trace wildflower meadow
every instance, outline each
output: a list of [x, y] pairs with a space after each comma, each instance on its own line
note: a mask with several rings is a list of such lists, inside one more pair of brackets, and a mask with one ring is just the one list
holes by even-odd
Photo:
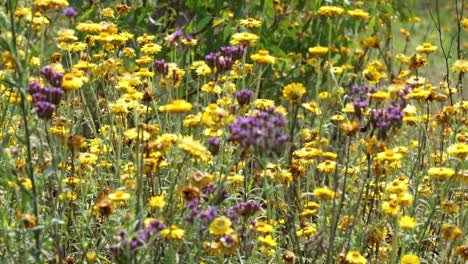
[[0, 263], [266, 263], [417, 264], [422, 263], [461, 264], [468, 263], [468, 93], [466, 88], [468, 65], [468, 2], [461, 0], [365, 0], [216, 0], [208, 1], [186, 0], [155, 1], [147, 0], [0, 0]]

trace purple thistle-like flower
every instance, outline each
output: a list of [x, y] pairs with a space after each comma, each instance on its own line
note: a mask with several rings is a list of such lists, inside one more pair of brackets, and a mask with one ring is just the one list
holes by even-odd
[[168, 74], [169, 68], [168, 64], [166, 63], [164, 59], [160, 59], [162, 60], [155, 60], [153, 63], [155, 72], [159, 73], [165, 76], [166, 75]]
[[76, 16], [78, 14], [76, 10], [71, 6], [68, 6], [68, 7], [64, 9], [63, 14], [64, 16], [71, 17]]
[[48, 119], [52, 117], [53, 114], [56, 109], [56, 106], [53, 104], [49, 102], [45, 101], [40, 101], [35, 103], [34, 108], [37, 114], [40, 118]]
[[65, 93], [64, 92], [61, 88], [55, 87], [50, 87], [47, 86], [43, 87], [42, 93], [45, 94], [48, 99], [48, 101], [56, 105], [60, 103], [61, 96]]
[[283, 128], [287, 125], [287, 121], [281, 113], [276, 113], [274, 107], [264, 111], [260, 111], [251, 115], [244, 117], [238, 116], [236, 121], [230, 124], [230, 130], [231, 134], [228, 140], [238, 142], [243, 148], [252, 148], [262, 153], [266, 153], [270, 151], [279, 151], [284, 143], [289, 139], [289, 135], [283, 132]]
[[240, 106], [241, 105], [245, 105], [249, 104], [251, 100], [253, 95], [253, 91], [246, 89], [242, 89], [236, 93], [236, 98]]
[[213, 155], [217, 155], [219, 152], [221, 144], [221, 139], [218, 137], [210, 137], [208, 140], [208, 149], [211, 153]]
[[235, 61], [235, 60], [239, 60], [242, 56], [245, 50], [246, 49], [242, 46], [228, 46], [224, 47], [221, 47], [221, 53], [224, 57], [228, 57]]

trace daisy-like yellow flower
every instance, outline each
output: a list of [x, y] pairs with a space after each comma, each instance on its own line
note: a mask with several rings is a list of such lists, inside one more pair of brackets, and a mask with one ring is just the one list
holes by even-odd
[[264, 233], [270, 233], [274, 231], [274, 227], [266, 222], [262, 221], [257, 221], [255, 225], [255, 232]]
[[393, 199], [390, 201], [386, 201], [382, 203], [382, 211], [387, 214], [394, 216], [397, 215], [400, 209], [400, 206], [399, 206], [397, 201]]
[[82, 87], [83, 86], [83, 82], [81, 78], [76, 77], [74, 73], [65, 73], [62, 80], [62, 87], [65, 91], [76, 90]]
[[451, 168], [443, 167], [430, 167], [427, 172], [429, 176], [437, 180], [445, 180], [451, 177], [455, 174], [455, 170]]
[[159, 45], [155, 43], [146, 43], [148, 44], [144, 44], [140, 49], [140, 50], [143, 54], [150, 55], [154, 55], [158, 53], [162, 50], [162, 47]]
[[432, 53], [436, 51], [438, 47], [433, 45], [430, 43], [423, 43], [423, 44], [416, 47], [416, 51], [422, 53], [428, 54]]
[[464, 159], [468, 156], [468, 144], [464, 142], [459, 142], [452, 145], [447, 148], [447, 152], [451, 155], [459, 158]]
[[331, 160], [325, 160], [325, 161], [318, 164], [317, 167], [318, 171], [322, 173], [332, 173], [336, 170], [336, 166], [337, 166], [336, 162]]
[[185, 234], [185, 230], [179, 228], [175, 225], [172, 225], [168, 228], [164, 228], [166, 229], [161, 230], [161, 236], [165, 239], [170, 239], [179, 240], [183, 238]]
[[259, 50], [258, 53], [252, 54], [250, 57], [253, 61], [259, 64], [271, 64], [275, 63], [275, 57], [269, 55], [269, 51], [267, 50]]
[[468, 72], [468, 60], [456, 60], [454, 64], [451, 69], [454, 72]]
[[347, 264], [367, 264], [367, 261], [365, 257], [361, 255], [359, 251], [349, 251], [346, 255], [345, 259]]
[[315, 226], [309, 224], [309, 225], [297, 231], [296, 232], [296, 236], [301, 237], [306, 237], [308, 238], [314, 236], [316, 234], [317, 230]]
[[287, 85], [286, 85], [283, 90], [283, 97], [288, 100], [292, 102], [295, 102], [301, 98], [306, 92], [306, 90], [302, 83], [292, 83]]
[[164, 196], [165, 195], [160, 195], [158, 196], [154, 196], [150, 197], [149, 201], [148, 203], [150, 208], [155, 208], [160, 209], [164, 207], [165, 207], [166, 203]]
[[329, 189], [325, 187], [320, 187], [322, 188], [315, 188], [313, 192], [316, 199], [320, 201], [331, 200], [337, 197], [336, 193]]
[[97, 155], [91, 153], [85, 152], [81, 152], [83, 153], [79, 153], [78, 158], [78, 162], [83, 165], [92, 165], [96, 164], [98, 157]]
[[123, 190], [117, 190], [116, 192], [108, 194], [108, 198], [111, 200], [115, 202], [121, 202], [129, 200], [131, 197], [131, 195]]
[[444, 200], [441, 204], [441, 209], [446, 213], [450, 214], [454, 214], [458, 213], [460, 208], [455, 202], [448, 200]]
[[175, 113], [183, 113], [188, 112], [192, 110], [192, 104], [182, 99], [176, 99], [170, 104], [165, 105], [158, 108], [160, 112]]
[[321, 111], [319, 107], [316, 102], [312, 101], [308, 103], [303, 103], [302, 106], [303, 107], [310, 112], [316, 115], [322, 114], [321, 113]]
[[320, 16], [333, 17], [340, 15], [344, 12], [344, 8], [336, 6], [321, 6], [318, 11], [318, 12]]
[[402, 216], [398, 221], [399, 226], [404, 229], [409, 230], [413, 229], [416, 225], [416, 222], [414, 218], [409, 216]]
[[34, 6], [39, 9], [47, 9], [49, 10], [56, 9], [68, 6], [69, 4], [70, 3], [66, 0], [35, 0], [34, 2]]
[[239, 24], [244, 27], [249, 28], [259, 28], [261, 25], [261, 21], [257, 20], [253, 18], [249, 18], [245, 19], [240, 19]]
[[419, 257], [413, 254], [404, 254], [401, 259], [400, 264], [420, 264]]
[[231, 227], [232, 224], [230, 219], [225, 216], [221, 216], [214, 219], [209, 226], [209, 232], [214, 235], [223, 235], [232, 233], [233, 231]]
[[232, 45], [239, 46], [244, 45], [242, 46], [249, 47], [255, 45], [259, 38], [258, 36], [252, 33], [246, 32], [243, 32], [239, 33], [235, 33], [231, 38], [230, 44]]
[[461, 229], [457, 226], [446, 223], [443, 223], [441, 229], [441, 234], [444, 239], [448, 241], [453, 241], [457, 239], [463, 235], [463, 233]]
[[364, 11], [361, 9], [355, 9], [353, 10], [349, 10], [348, 13], [350, 16], [356, 19], [367, 20], [370, 18], [370, 14], [369, 13]]
[[183, 151], [192, 156], [204, 162], [208, 162], [210, 161], [212, 157], [210, 152], [209, 152], [207, 148], [198, 141], [193, 139], [192, 136], [186, 136], [182, 138], [179, 141], [178, 147]]
[[424, 66], [428, 64], [427, 59], [423, 57], [418, 54], [414, 54], [416, 55], [411, 56], [409, 62], [409, 69], [411, 70], [415, 70]]
[[309, 56], [314, 57], [318, 56], [322, 56], [328, 53], [329, 49], [328, 47], [316, 46], [314, 47], [309, 47], [308, 50]]
[[263, 237], [261, 236], [259, 237], [259, 241], [262, 245], [270, 248], [275, 247], [276, 247], [278, 243], [277, 242], [271, 235], [268, 235]]

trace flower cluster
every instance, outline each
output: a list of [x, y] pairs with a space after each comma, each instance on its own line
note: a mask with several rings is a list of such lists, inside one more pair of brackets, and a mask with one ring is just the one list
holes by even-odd
[[38, 117], [42, 118], [47, 119], [51, 118], [57, 107], [64, 92], [60, 87], [62, 80], [63, 74], [57, 73], [50, 67], [44, 67], [41, 72], [51, 85], [55, 86], [42, 86], [39, 82], [35, 81], [31, 81], [28, 88], [28, 92], [31, 96], [34, 109]]
[[244, 148], [251, 148], [261, 152], [276, 151], [280, 151], [282, 146], [289, 140], [289, 135], [282, 130], [287, 125], [287, 119], [284, 118], [283, 114], [276, 112], [274, 107], [270, 107], [268, 110], [258, 111], [245, 117], [238, 116], [235, 122], [234, 122], [229, 125], [231, 134], [228, 141], [234, 141]]

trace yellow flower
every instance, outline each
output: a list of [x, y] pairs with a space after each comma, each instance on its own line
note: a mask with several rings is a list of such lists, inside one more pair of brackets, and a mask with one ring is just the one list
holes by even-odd
[[101, 12], [104, 17], [110, 18], [114, 18], [114, 11], [110, 8], [103, 8]]
[[322, 173], [333, 173], [336, 169], [336, 165], [337, 165], [335, 161], [329, 160], [325, 160], [325, 161], [318, 164], [317, 167], [318, 171]]
[[81, 88], [83, 85], [83, 81], [82, 79], [77, 77], [74, 73], [65, 73], [62, 80], [62, 87], [65, 91], [74, 90]]
[[364, 11], [360, 9], [356, 9], [352, 10], [349, 10], [348, 13], [350, 16], [356, 19], [360, 19], [365, 20], [369, 19], [370, 17], [369, 13]]
[[386, 201], [382, 203], [382, 211], [387, 214], [394, 216], [399, 212], [400, 207], [395, 199], [390, 201]]
[[462, 232], [460, 228], [454, 225], [449, 224], [447, 223], [443, 223], [441, 229], [441, 234], [444, 239], [448, 241], [452, 241], [457, 239], [462, 236], [463, 233]]
[[451, 70], [454, 72], [468, 72], [468, 60], [463, 60], [463, 59], [461, 60], [456, 60]]
[[467, 144], [463, 142], [459, 142], [452, 145], [447, 148], [447, 152], [451, 155], [459, 158], [464, 159], [468, 156], [468, 144]]
[[113, 201], [115, 202], [119, 202], [126, 201], [130, 199], [131, 195], [123, 190], [117, 190], [117, 191], [108, 195], [108, 198]]
[[286, 85], [283, 90], [283, 97], [288, 100], [292, 102], [294, 102], [300, 99], [306, 92], [306, 90], [302, 83], [292, 83], [287, 85]]
[[359, 253], [361, 252], [355, 251], [349, 251], [346, 255], [345, 259], [347, 264], [366, 264], [367, 262], [366, 258]]
[[455, 170], [450, 168], [444, 167], [432, 167], [428, 169], [428, 175], [437, 180], [443, 180], [447, 179], [451, 177], [455, 174]]
[[308, 50], [309, 56], [313, 57], [318, 56], [322, 56], [328, 53], [329, 49], [328, 47], [316, 46], [314, 47], [309, 47]]
[[207, 148], [198, 141], [193, 139], [192, 136], [186, 136], [182, 138], [179, 141], [178, 147], [183, 151], [192, 156], [199, 159], [204, 162], [208, 162], [210, 161], [212, 157], [210, 152], [209, 152]]
[[267, 50], [259, 50], [258, 53], [254, 54], [253, 54], [249, 57], [255, 62], [259, 64], [271, 64], [275, 63], [275, 57], [269, 55], [269, 51]]
[[148, 43], [144, 45], [143, 45], [140, 50], [143, 54], [150, 55], [154, 55], [160, 52], [162, 48], [161, 46], [155, 43]]
[[164, 207], [165, 207], [166, 203], [165, 198], [164, 200], [164, 195], [160, 195], [158, 196], [154, 196], [150, 197], [149, 202], [149, 207], [153, 208], [157, 208], [160, 209]]
[[52, 9], [56, 9], [68, 6], [69, 4], [70, 3], [66, 0], [35, 0], [34, 2], [34, 6], [39, 9], [47, 9], [51, 10]]
[[271, 225], [267, 223], [262, 221], [257, 221], [255, 225], [255, 232], [264, 233], [270, 233], [274, 231], [274, 227]]
[[168, 238], [172, 239], [179, 240], [183, 238], [185, 234], [185, 230], [179, 228], [175, 225], [172, 225], [168, 228], [164, 228], [166, 229], [161, 230], [161, 235], [164, 239], [168, 239]]
[[83, 165], [93, 165], [97, 162], [98, 156], [94, 154], [86, 152], [81, 152], [83, 153], [79, 153], [78, 158], [79, 163]]
[[423, 44], [416, 47], [416, 51], [422, 53], [428, 54], [432, 53], [436, 51], [438, 47], [436, 46], [434, 46], [430, 43], [423, 43]]
[[249, 28], [259, 28], [261, 25], [261, 21], [259, 21], [253, 18], [249, 18], [245, 19], [240, 19], [239, 24], [244, 27]]
[[247, 47], [252, 46], [258, 41], [259, 37], [256, 35], [252, 33], [246, 32], [243, 32], [239, 33], [235, 33], [231, 38], [230, 44], [237, 46], [241, 46], [242, 45]]
[[400, 153], [392, 151], [394, 150], [388, 149], [383, 152], [379, 152], [377, 155], [377, 159], [381, 161], [387, 161], [389, 162], [401, 160], [400, 159], [404, 156]]
[[316, 199], [320, 201], [327, 200], [331, 200], [337, 197], [337, 194], [331, 190], [325, 187], [321, 187], [323, 188], [315, 188], [313, 192]]
[[272, 107], [274, 107], [274, 101], [267, 99], [257, 99], [254, 101], [254, 105], [255, 109], [262, 110], [266, 110]]
[[312, 101], [308, 103], [303, 103], [302, 106], [303, 107], [310, 112], [316, 115], [322, 114], [321, 113], [321, 111], [316, 102]]
[[377, 91], [376, 93], [372, 94], [370, 94], [370, 98], [371, 97], [375, 100], [379, 102], [382, 101], [383, 101], [389, 98], [390, 96], [391, 95], [387, 92], [383, 91]]
[[159, 111], [161, 112], [176, 113], [184, 113], [192, 110], [192, 104], [182, 99], [176, 99], [170, 104], [169, 104], [159, 107]]
[[214, 235], [223, 235], [232, 233], [233, 231], [231, 227], [232, 224], [230, 219], [225, 216], [221, 216], [214, 219], [209, 226], [209, 232]]
[[401, 259], [400, 264], [419, 264], [420, 262], [418, 256], [417, 256], [413, 254], [404, 254]]
[[449, 200], [444, 200], [441, 204], [441, 208], [445, 213], [454, 214], [458, 213], [460, 207], [454, 202]]
[[319, 15], [329, 17], [334, 17], [339, 15], [343, 13], [344, 12], [344, 8], [336, 6], [321, 6], [318, 11]]
[[399, 219], [398, 223], [401, 228], [409, 230], [413, 229], [416, 225], [416, 222], [414, 218], [409, 216], [403, 216]]
[[317, 230], [314, 225], [309, 225], [297, 231], [296, 232], [296, 236], [301, 237], [306, 237], [308, 238], [314, 236], [316, 234]]
[[260, 236], [259, 239], [260, 243], [264, 246], [269, 247], [276, 247], [278, 243], [276, 241], [271, 235], [268, 235], [264, 237]]
[[426, 59], [418, 54], [414, 54], [416, 55], [411, 56], [409, 62], [409, 69], [411, 70], [415, 70], [426, 65], [428, 63]]

